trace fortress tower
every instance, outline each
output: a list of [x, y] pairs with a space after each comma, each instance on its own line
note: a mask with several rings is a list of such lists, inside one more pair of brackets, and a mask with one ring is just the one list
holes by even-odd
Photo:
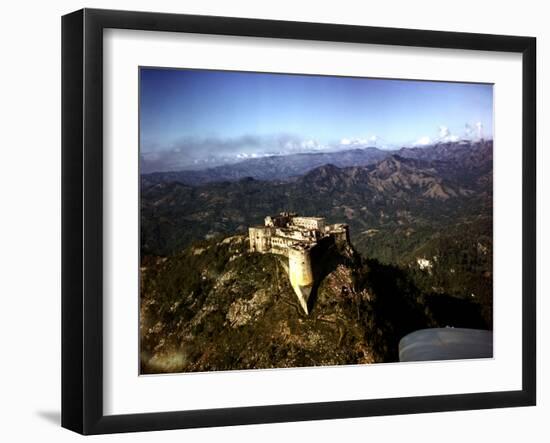
[[349, 243], [349, 230], [347, 225], [343, 224], [326, 225], [324, 217], [301, 217], [294, 213], [283, 212], [278, 215], [265, 217], [264, 226], [249, 227], [250, 252], [271, 253], [288, 257], [288, 266], [285, 266], [292, 287], [305, 313], [309, 314], [308, 302], [315, 282], [314, 265], [312, 257], [312, 252], [327, 240], [337, 243]]

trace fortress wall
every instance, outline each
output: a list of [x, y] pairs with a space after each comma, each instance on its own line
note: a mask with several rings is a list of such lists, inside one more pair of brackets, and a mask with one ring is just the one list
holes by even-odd
[[308, 286], [313, 284], [313, 278], [311, 258], [309, 250], [303, 250], [289, 249], [289, 266], [291, 277], [299, 286]]
[[349, 235], [347, 230], [345, 230], [341, 232], [338, 232], [334, 234], [336, 242], [341, 243], [348, 243], [349, 241]]
[[274, 216], [269, 216], [265, 217], [264, 222], [265, 226], [274, 227], [285, 227], [291, 221], [293, 214], [289, 213], [281, 213], [281, 214]]
[[249, 231], [250, 249], [253, 252], [269, 252], [271, 245], [271, 232], [270, 228], [260, 227], [249, 227]]
[[292, 217], [292, 224], [309, 229], [323, 230], [325, 226], [325, 219], [318, 217]]
[[308, 312], [308, 308], [307, 303], [314, 283], [314, 279], [310, 251], [307, 249], [289, 249], [289, 276], [290, 282], [299, 300], [302, 307], [307, 314]]
[[349, 233], [349, 228], [347, 225], [343, 224], [337, 224], [329, 227], [331, 234], [338, 243], [348, 243], [350, 242]]
[[284, 213], [277, 216], [266, 216], [264, 226], [249, 227], [250, 252], [271, 253], [288, 258], [288, 266], [284, 266], [288, 274], [291, 285], [305, 313], [309, 313], [308, 304], [309, 298], [316, 280], [323, 279], [327, 266], [326, 258], [334, 247], [349, 242], [349, 232], [348, 225], [344, 224], [326, 225], [323, 217], [298, 217], [293, 213]]
[[280, 246], [277, 244], [272, 244], [271, 247], [271, 253], [281, 255], [287, 257], [288, 257], [289, 253], [289, 249], [285, 246]]

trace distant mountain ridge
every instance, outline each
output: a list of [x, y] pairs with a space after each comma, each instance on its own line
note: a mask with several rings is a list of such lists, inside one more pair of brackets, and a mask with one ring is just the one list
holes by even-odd
[[359, 148], [332, 152], [292, 154], [248, 159], [241, 162], [205, 169], [146, 173], [141, 175], [141, 187], [145, 188], [160, 183], [177, 182], [188, 185], [202, 185], [208, 183], [226, 181], [237, 181], [247, 177], [265, 181], [288, 181], [305, 174], [314, 169], [324, 165], [331, 164], [340, 168], [354, 166], [365, 166], [375, 164], [397, 153], [400, 157], [430, 161], [460, 161], [461, 165], [465, 166], [469, 164], [475, 167], [492, 159], [492, 141], [470, 142], [457, 142], [439, 143], [425, 147], [402, 148], [398, 150], [383, 150], [375, 147]]
[[197, 185], [219, 181], [236, 181], [246, 177], [251, 177], [258, 180], [285, 180], [302, 175], [315, 168], [327, 164], [333, 164], [340, 167], [371, 164], [379, 161], [391, 154], [391, 151], [386, 151], [373, 147], [332, 152], [291, 154], [247, 159], [241, 162], [216, 167], [207, 169], [159, 172], [150, 173], [141, 175], [142, 188], [158, 183], [176, 181], [184, 184]]
[[[168, 255], [197, 239], [246, 231], [249, 226], [261, 222], [266, 215], [288, 210], [307, 215], [324, 216], [331, 222], [344, 222], [349, 223], [353, 240], [360, 250], [366, 248], [368, 237], [360, 233], [374, 229], [406, 229], [409, 233], [428, 226], [440, 226], [483, 215], [490, 218], [492, 211], [492, 150], [486, 145], [473, 145], [454, 150], [444, 146], [435, 146], [426, 150], [401, 150], [399, 154], [394, 152], [377, 163], [360, 166], [339, 167], [331, 163], [322, 165], [292, 180], [282, 181], [265, 181], [247, 177], [236, 180], [219, 181], [197, 185], [191, 185], [175, 181], [157, 183], [141, 189], [141, 217], [142, 253]], [[450, 161], [441, 160], [447, 154], [453, 154]]]

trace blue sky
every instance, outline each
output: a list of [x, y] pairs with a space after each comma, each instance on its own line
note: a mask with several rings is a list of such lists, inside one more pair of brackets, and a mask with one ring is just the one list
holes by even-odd
[[458, 83], [259, 73], [151, 68], [140, 68], [140, 148], [143, 171], [196, 168], [258, 156], [320, 150], [336, 150], [370, 145], [385, 148], [427, 144], [440, 140], [455, 140], [461, 138], [492, 137], [493, 90], [491, 85]]

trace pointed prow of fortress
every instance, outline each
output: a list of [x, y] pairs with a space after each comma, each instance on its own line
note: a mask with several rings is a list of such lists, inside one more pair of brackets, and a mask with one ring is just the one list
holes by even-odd
[[288, 258], [288, 263], [285, 267], [292, 287], [305, 313], [309, 314], [308, 302], [315, 283], [315, 251], [329, 243], [349, 243], [349, 229], [347, 224], [327, 224], [323, 217], [305, 217], [299, 216], [295, 213], [283, 212], [278, 215], [265, 217], [263, 226], [249, 227], [250, 252], [255, 252], [276, 254]]

